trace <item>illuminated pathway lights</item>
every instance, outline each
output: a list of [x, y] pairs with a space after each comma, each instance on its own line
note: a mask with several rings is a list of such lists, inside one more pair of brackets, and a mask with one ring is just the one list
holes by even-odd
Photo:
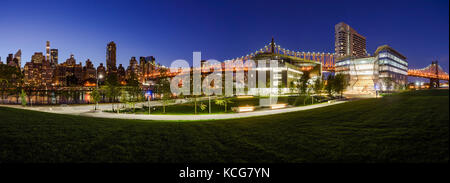
[[288, 105], [284, 104], [272, 104], [271, 107], [271, 109], [279, 109], [284, 108]]
[[238, 110], [236, 111], [241, 112], [249, 112], [254, 111], [254, 107], [252, 106], [246, 106], [244, 107], [238, 107]]

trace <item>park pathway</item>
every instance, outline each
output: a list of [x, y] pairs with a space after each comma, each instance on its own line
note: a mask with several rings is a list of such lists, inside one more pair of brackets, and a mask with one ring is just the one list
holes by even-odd
[[[337, 101], [330, 103], [323, 103], [305, 106], [271, 110], [262, 110], [258, 111], [241, 113], [225, 114], [220, 114], [188, 115], [158, 115], [136, 114], [121, 114], [106, 112], [93, 112], [94, 105], [53, 106], [45, 106], [27, 107], [23, 107], [19, 105], [0, 105], [0, 106], [45, 112], [63, 114], [77, 115], [82, 116], [102, 118], [123, 119], [153, 120], [164, 121], [186, 121], [209, 120], [228, 119], [261, 116], [285, 113], [290, 112], [300, 111], [313, 109], [323, 107], [339, 104], [346, 102], [347, 101]], [[112, 108], [111, 104], [99, 104], [99, 109], [104, 110], [109, 110]], [[157, 105], [157, 103], [153, 103], [152, 106]], [[137, 105], [143, 105], [142, 103]]]

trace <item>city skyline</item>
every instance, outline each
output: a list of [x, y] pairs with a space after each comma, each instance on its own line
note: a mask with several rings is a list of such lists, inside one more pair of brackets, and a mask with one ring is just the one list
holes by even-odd
[[[109, 167], [127, 163], [126, 171], [135, 166], [150, 179], [168, 182], [280, 182], [286, 178], [295, 182], [306, 180], [303, 176], [316, 172], [325, 176], [313, 175], [314, 179], [345, 177], [350, 173], [371, 172], [367, 177], [392, 178], [392, 173], [402, 179], [423, 175], [429, 178], [442, 173], [424, 174], [420, 164], [439, 165], [449, 160], [449, 0], [277, 0], [0, 0], [0, 116], [0, 166], [33, 164], [31, 171], [40, 175], [39, 169], [54, 177], [54, 171], [42, 169], [38, 164], [53, 163], [56, 169], [71, 173], [56, 163], [79, 164], [107, 163]], [[379, 164], [412, 164], [404, 175], [390, 168], [357, 168], [350, 164]], [[94, 165], [95, 170], [83, 168], [83, 172], [74, 176], [97, 174], [100, 167]], [[124, 175], [121, 169], [109, 168], [108, 175], [114, 175], [113, 169]], [[321, 168], [307, 167], [317, 163]]]
[[[75, 31], [71, 31], [53, 26], [46, 26], [40, 27], [37, 22], [33, 33], [27, 34], [32, 30], [26, 29], [15, 30], [3, 29], [5, 33], [0, 35], [0, 40], [4, 40], [0, 47], [0, 58], [5, 63], [8, 53], [15, 53], [18, 49], [22, 49], [22, 66], [31, 60], [31, 55], [35, 52], [45, 52], [45, 41], [49, 40], [52, 44], [51, 48], [59, 49], [59, 62], [64, 62], [73, 53], [77, 62], [83, 62], [90, 59], [96, 67], [101, 63], [106, 64], [105, 50], [105, 44], [113, 40], [117, 45], [117, 64], [127, 65], [132, 56], [155, 56], [157, 62], [168, 66], [173, 60], [180, 59], [192, 61], [192, 51], [201, 51], [204, 59], [216, 59], [221, 61], [238, 57], [253, 51], [266, 43], [273, 35], [279, 44], [288, 48], [318, 52], [334, 52], [334, 25], [342, 21], [348, 24], [367, 38], [367, 51], [372, 55], [378, 45], [388, 44], [406, 55], [411, 68], [421, 68], [429, 64], [433, 60], [438, 60], [447, 72], [448, 70], [448, 24], [441, 23], [448, 22], [448, 2], [437, 2], [429, 3], [416, 1], [408, 4], [403, 13], [392, 11], [405, 2], [396, 2], [379, 16], [390, 16], [395, 15], [399, 18], [368, 23], [377, 14], [375, 9], [368, 8], [374, 15], [356, 16], [350, 16], [348, 12], [331, 16], [340, 5], [347, 9], [351, 9], [351, 3], [347, 2], [342, 5], [321, 2], [318, 6], [325, 10], [334, 10], [330, 13], [313, 15], [310, 8], [305, 8], [307, 17], [298, 21], [305, 22], [304, 26], [292, 25], [292, 29], [301, 28], [296, 34], [287, 34], [296, 31], [271, 27], [253, 34], [251, 30], [257, 28], [251, 28], [255, 23], [241, 20], [233, 15], [228, 15], [230, 19], [216, 24], [225, 29], [220, 29], [214, 26], [220, 18], [228, 14], [221, 8], [214, 16], [206, 17], [198, 13], [190, 12], [202, 7], [187, 8], [210, 3], [197, 1], [192, 3], [180, 3], [187, 6], [184, 10], [193, 14], [180, 20], [180, 12], [170, 11], [176, 3], [146, 2], [127, 3], [123, 8], [141, 12], [137, 5], [148, 5], [150, 14], [154, 15], [160, 11], [167, 10], [165, 14], [154, 16], [141, 16], [145, 12], [128, 15], [116, 12], [110, 17], [115, 19], [119, 15], [125, 17], [117, 20], [118, 26], [112, 27], [105, 26], [110, 20], [105, 20], [97, 26], [92, 26], [97, 21], [106, 17], [95, 12], [95, 8], [109, 8], [113, 11], [119, 11], [121, 3], [113, 2], [107, 7], [100, 6], [98, 2], [92, 3], [92, 7], [86, 7], [86, 2], [78, 3], [71, 6], [74, 2], [57, 3], [49, 5], [59, 14], [73, 24], [67, 27], [79, 29]], [[12, 6], [19, 6], [23, 8], [21, 16], [5, 14], [0, 20], [9, 20], [1, 22], [2, 26], [9, 24], [17, 29], [27, 27], [27, 21], [20, 21], [34, 12], [24, 12], [32, 5], [38, 7], [42, 5], [28, 2], [6, 2], [2, 3], [7, 10]], [[290, 8], [277, 4], [270, 15], [261, 15], [261, 18], [271, 21], [276, 25], [284, 24], [283, 17], [288, 16], [277, 6], [283, 6], [287, 12]], [[55, 24], [67, 25], [60, 18], [52, 17], [44, 21], [48, 14], [43, 13], [32, 20], [50, 25]], [[162, 33], [166, 29], [184, 27], [184, 20], [201, 27], [196, 32], [190, 28]], [[87, 13], [92, 21], [81, 15], [77, 18], [72, 12], [63, 10], [78, 8]], [[151, 23], [158, 23], [147, 32], [138, 28], [146, 29], [152, 27], [144, 23], [134, 25], [129, 23], [142, 21], [144, 19], [152, 19]], [[429, 12], [428, 8], [435, 10], [424, 17], [415, 19], [412, 10]], [[254, 6], [246, 15], [258, 10], [269, 8], [266, 2]], [[309, 2], [280, 2], [288, 4], [302, 5], [308, 7]], [[409, 16], [414, 19], [415, 23], [399, 19], [405, 16]], [[170, 18], [169, 13], [175, 13], [177, 20]], [[227, 7], [234, 4], [221, 2], [220, 4]], [[248, 2], [239, 8], [253, 6]], [[173, 20], [173, 22], [164, 24], [161, 20]], [[32, 39], [16, 38], [25, 36], [33, 36]], [[362, 14], [361, 8], [351, 12]], [[238, 31], [229, 28], [224, 25], [235, 26]], [[84, 34], [81, 29], [91, 26]], [[418, 44], [411, 44], [412, 36]], [[265, 21], [255, 19], [256, 23], [260, 24]], [[387, 25], [381, 29], [374, 28], [380, 25]], [[212, 31], [207, 31], [208, 25], [212, 25]], [[207, 13], [215, 10], [209, 6]], [[130, 26], [124, 30], [123, 24]], [[109, 31], [100, 29], [113, 28]], [[273, 16], [278, 14], [280, 19]], [[435, 11], [439, 8], [444, 11]], [[402, 25], [401, 29], [395, 27]], [[446, 3], [447, 6], [439, 6]], [[236, 14], [244, 14], [242, 11]], [[75, 32], [74, 36], [69, 36]]]

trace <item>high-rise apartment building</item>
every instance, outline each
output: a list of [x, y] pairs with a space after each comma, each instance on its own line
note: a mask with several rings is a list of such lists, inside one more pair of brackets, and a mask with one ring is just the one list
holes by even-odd
[[116, 65], [116, 45], [112, 40], [111, 42], [107, 44], [106, 55], [106, 60], [107, 72], [115, 72], [117, 70]]
[[366, 44], [366, 38], [358, 33], [352, 28], [344, 22], [341, 22], [335, 25], [335, 54], [336, 52], [338, 58], [346, 57], [347, 56], [351, 56], [357, 58], [366, 57], [367, 55]]
[[8, 56], [6, 62], [7, 65], [19, 68], [20, 70], [21, 64], [21, 50], [19, 49], [14, 55], [12, 54], [8, 54]]
[[139, 78], [140, 77], [139, 73], [140, 69], [138, 62], [136, 59], [137, 58], [133, 56], [133, 58], [132, 56], [129, 62], [129, 65], [126, 71], [127, 73], [127, 78], [131, 78], [132, 73], [133, 74], [135, 78]]
[[83, 67], [83, 83], [89, 82], [94, 83], [96, 82], [96, 70], [92, 62], [89, 58], [85, 63], [87, 64]]
[[17, 68], [18, 66], [19, 70], [21, 66], [21, 49], [20, 49], [14, 54], [14, 58], [13, 60], [15, 63]]
[[122, 64], [119, 64], [117, 72], [118, 80], [121, 84], [122, 83], [126, 80], [126, 73], [125, 69]]
[[100, 64], [97, 68], [97, 76], [99, 81], [101, 82], [105, 81], [106, 77], [106, 70], [103, 64], [104, 63], [100, 63]]
[[35, 52], [33, 56], [32, 54], [32, 57], [31, 62], [34, 63], [44, 63], [42, 62], [46, 59], [45, 58], [42, 52]]
[[6, 64], [10, 65], [13, 64], [13, 54], [8, 54], [8, 56], [6, 60]]

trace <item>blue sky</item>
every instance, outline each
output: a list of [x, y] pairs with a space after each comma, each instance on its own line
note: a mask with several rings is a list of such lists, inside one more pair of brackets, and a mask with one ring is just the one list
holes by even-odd
[[272, 1], [240, 1], [236, 0], [224, 1], [191, 0], [167, 1], [111, 1], [103, 0], [85, 1], [81, 0], [41, 1], [1, 0], [0, 5], [0, 57], [4, 63], [8, 53], [15, 53], [18, 49], [22, 49], [22, 63], [30, 61], [33, 52], [45, 52], [45, 41], [51, 41], [51, 47], [59, 49], [60, 62], [64, 62], [72, 52], [79, 63], [89, 58], [97, 66], [100, 62], [104, 63], [106, 58], [105, 53], [107, 43], [114, 40], [117, 44], [117, 62], [127, 66], [131, 56], [155, 56], [157, 62], [167, 65], [177, 58], [192, 61], [192, 51], [202, 51], [202, 59], [212, 59], [223, 60], [238, 57], [253, 52], [268, 43], [273, 36], [276, 42], [285, 48], [297, 51], [334, 52], [334, 25], [342, 21], [347, 23], [367, 38], [367, 49], [372, 54], [379, 45], [388, 44], [409, 58], [410, 68], [421, 68], [430, 64], [432, 60], [437, 59], [447, 72], [449, 67], [449, 0], [433, 1], [386, 1], [382, 0], [372, 1], [286, 1], [282, 0]]

